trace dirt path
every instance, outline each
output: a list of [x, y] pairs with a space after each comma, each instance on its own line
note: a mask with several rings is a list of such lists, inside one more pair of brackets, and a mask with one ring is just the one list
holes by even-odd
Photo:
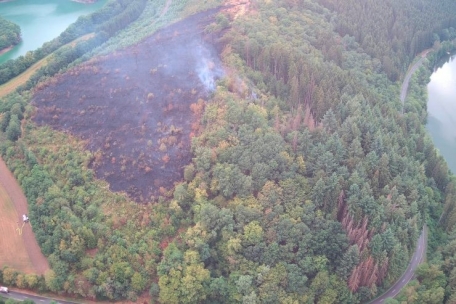
[[168, 0], [165, 5], [165, 6], [162, 11], [159, 17], [161, 18], [162, 17], [167, 13], [168, 9], [172, 2], [172, 0]]
[[419, 68], [426, 57], [427, 53], [431, 50], [426, 50], [420, 54], [420, 56], [419, 60], [414, 63], [409, 69], [405, 77], [401, 87], [400, 99], [402, 103], [402, 115], [404, 112], [404, 104], [407, 93], [410, 80], [412, 76], [418, 68]]
[[167, 0], [164, 7], [160, 13], [157, 19], [153, 20], [152, 23], [153, 24], [157, 23], [159, 20], [161, 18], [166, 14], [168, 10], [170, 5], [172, 4], [172, 0]]
[[[0, 158], [0, 183], [6, 190], [13, 203], [19, 218], [16, 220], [22, 223], [22, 219], [21, 218], [22, 214], [28, 214], [28, 206], [26, 198], [12, 173], [10, 172], [2, 158]], [[30, 225], [26, 224], [23, 228], [22, 233], [22, 237], [24, 240], [26, 250], [30, 258], [32, 264], [35, 269], [37, 274], [43, 274], [50, 269], [48, 262], [44, 255], [42, 253]]]

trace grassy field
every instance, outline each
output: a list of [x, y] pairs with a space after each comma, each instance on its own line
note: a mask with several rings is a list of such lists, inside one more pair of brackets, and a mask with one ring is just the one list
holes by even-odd
[[[6, 83], [0, 86], [0, 98], [6, 96], [14, 91], [20, 86], [26, 83], [33, 74], [39, 69], [48, 63], [49, 60], [51, 60], [52, 54], [51, 54], [46, 57], [42, 59], [34, 64], [29, 68], [19, 75]], [[89, 39], [94, 36], [94, 32], [89, 34], [85, 35], [74, 40], [63, 46], [62, 47], [69, 45], [73, 47], [80, 41]]]
[[19, 75], [6, 83], [0, 86], [0, 98], [5, 96], [11, 93], [16, 90], [16, 88], [26, 83], [28, 80], [36, 71], [47, 63], [50, 56], [52, 56], [53, 55], [49, 55], [36, 63]]
[[20, 227], [22, 224], [22, 220], [19, 227], [18, 224], [19, 216], [15, 209], [11, 199], [2, 184], [0, 184], [0, 268], [7, 266], [11, 267], [24, 273], [36, 273], [25, 247], [25, 243], [24, 240], [20, 234]]

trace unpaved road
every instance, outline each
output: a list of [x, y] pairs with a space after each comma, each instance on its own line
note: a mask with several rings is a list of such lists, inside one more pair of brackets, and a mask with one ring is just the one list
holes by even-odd
[[[2, 158], [0, 156], [0, 183], [6, 190], [12, 201], [19, 216], [17, 220], [18, 222], [22, 222], [21, 214], [28, 214], [28, 206], [26, 198], [15, 178], [11, 172], [10, 172]], [[35, 269], [37, 274], [43, 274], [50, 269], [48, 262], [44, 255], [43, 255], [34, 235], [30, 225], [27, 224], [23, 227], [22, 234], [24, 241], [26, 250], [30, 258], [32, 264]]]
[[421, 56], [418, 61], [413, 64], [408, 71], [405, 77], [401, 87], [400, 99], [402, 103], [402, 115], [404, 112], [404, 104], [407, 93], [410, 80], [415, 71], [419, 68], [426, 57], [426, 56], [429, 51], [427, 50], [421, 54]]

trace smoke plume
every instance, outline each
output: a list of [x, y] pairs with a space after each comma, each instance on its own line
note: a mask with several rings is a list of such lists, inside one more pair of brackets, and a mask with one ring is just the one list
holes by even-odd
[[196, 61], [196, 71], [199, 78], [201, 82], [205, 88], [207, 92], [213, 92], [216, 87], [216, 80], [224, 76], [224, 72], [220, 61], [214, 50], [209, 47], [210, 46], [200, 44], [197, 48], [195, 53]]

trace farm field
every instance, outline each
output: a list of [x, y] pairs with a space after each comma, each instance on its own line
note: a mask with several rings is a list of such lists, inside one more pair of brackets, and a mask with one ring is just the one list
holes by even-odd
[[25, 273], [34, 273], [34, 268], [32, 265], [25, 247], [24, 240], [19, 234], [17, 221], [20, 219], [15, 209], [11, 199], [2, 184], [0, 184], [0, 233], [2, 237], [0, 239], [0, 267], [8, 266]]
[[0, 267], [8, 266], [24, 273], [30, 273], [43, 274], [49, 267], [47, 261], [40, 251], [33, 234], [31, 224], [23, 224], [21, 220], [21, 215], [27, 212], [27, 206], [25, 198], [19, 186], [14, 178], [7, 168], [4, 162], [0, 159], [0, 260]]
[[5, 96], [15, 91], [19, 86], [24, 85], [35, 72], [39, 69], [44, 66], [48, 63], [49, 58], [51, 55], [48, 56], [38, 61], [25, 71], [16, 77], [12, 79], [6, 83], [2, 85], [0, 85], [0, 98]]

